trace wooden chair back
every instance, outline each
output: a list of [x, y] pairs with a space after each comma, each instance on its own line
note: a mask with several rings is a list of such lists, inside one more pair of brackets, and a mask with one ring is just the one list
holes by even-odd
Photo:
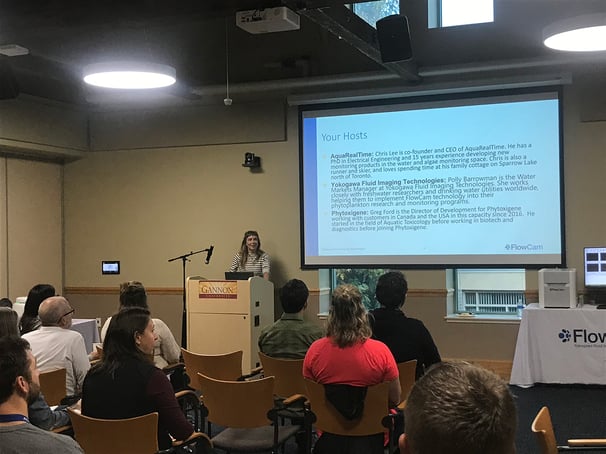
[[531, 425], [531, 430], [536, 436], [539, 447], [540, 454], [557, 454], [558, 452], [553, 426], [549, 410], [545, 405], [539, 411]]
[[61, 401], [66, 395], [66, 368], [62, 368], [51, 371], [43, 372], [39, 373], [40, 388], [43, 395], [49, 406], [54, 406], [59, 405]]
[[361, 418], [354, 420], [348, 420], [342, 416], [336, 408], [326, 399], [324, 385], [305, 379], [306, 393], [311, 406], [311, 411], [317, 416], [315, 426], [323, 431], [338, 435], [357, 436], [371, 435], [383, 432], [385, 428], [382, 424], [383, 418], [387, 416], [389, 411], [389, 403], [388, 399], [389, 383], [382, 383], [368, 387], [367, 393], [364, 404], [364, 409]]
[[397, 365], [399, 372], [399, 377], [401, 392], [401, 401], [398, 405], [399, 410], [403, 410], [406, 405], [406, 401], [411, 390], [416, 380], [416, 370], [417, 360], [411, 360], [406, 362], [398, 363]]
[[68, 408], [71, 420], [75, 438], [86, 454], [131, 454], [135, 451], [139, 454], [150, 454], [158, 452], [157, 430], [158, 422], [158, 413], [156, 412], [134, 418], [109, 420], [88, 417], [83, 415], [78, 411]]
[[244, 381], [230, 381], [218, 380], [198, 373], [199, 384], [202, 391], [201, 401], [208, 410], [208, 420], [214, 424], [232, 428], [252, 428], [264, 426], [271, 423], [266, 414], [274, 405], [273, 397], [274, 377], [266, 377], [258, 380]]
[[202, 374], [220, 380], [236, 380], [242, 376], [242, 363], [243, 351], [237, 351], [225, 354], [209, 355], [195, 353], [182, 348], [182, 353], [186, 372], [190, 379], [190, 385], [194, 386], [198, 383], [197, 374]]
[[305, 381], [302, 373], [303, 365], [303, 359], [283, 359], [271, 357], [259, 351], [259, 357], [263, 368], [264, 376], [274, 376], [274, 395], [282, 397], [288, 397], [297, 394], [305, 394]]

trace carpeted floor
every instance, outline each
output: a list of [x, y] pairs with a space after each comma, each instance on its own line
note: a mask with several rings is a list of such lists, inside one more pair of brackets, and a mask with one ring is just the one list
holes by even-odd
[[[537, 385], [530, 388], [511, 387], [512, 392], [515, 396], [518, 409], [518, 429], [516, 439], [517, 454], [533, 454], [538, 453], [538, 446], [530, 429], [533, 420], [542, 406], [547, 406], [550, 412], [558, 445], [566, 444], [567, 438], [606, 438], [606, 386], [580, 385]], [[596, 453], [601, 452], [606, 453], [606, 448], [599, 451], [574, 451], [579, 453], [586, 452]]]

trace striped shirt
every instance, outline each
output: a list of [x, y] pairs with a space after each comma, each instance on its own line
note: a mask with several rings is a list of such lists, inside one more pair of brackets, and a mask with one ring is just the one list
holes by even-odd
[[264, 252], [261, 256], [257, 256], [249, 254], [243, 268], [240, 264], [241, 258], [240, 252], [235, 254], [235, 255], [230, 268], [229, 271], [248, 271], [252, 272], [257, 276], [262, 276], [266, 273], [270, 274], [270, 258], [268, 254]]

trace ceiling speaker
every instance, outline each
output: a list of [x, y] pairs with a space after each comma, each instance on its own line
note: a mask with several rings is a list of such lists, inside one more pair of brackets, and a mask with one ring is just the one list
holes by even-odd
[[403, 15], [392, 15], [382, 18], [376, 22], [377, 35], [378, 39], [382, 62], [385, 63], [403, 61], [408, 60], [412, 58], [412, 52], [409, 28], [407, 17]]

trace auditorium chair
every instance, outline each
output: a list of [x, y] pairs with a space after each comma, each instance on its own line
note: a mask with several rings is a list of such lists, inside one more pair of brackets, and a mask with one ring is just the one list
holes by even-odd
[[401, 401], [396, 408], [403, 411], [405, 409], [406, 403], [407, 398], [416, 380], [416, 370], [417, 360], [411, 360], [406, 362], [398, 363], [397, 365], [399, 373], [399, 377], [401, 392]]
[[215, 447], [228, 452], [257, 452], [270, 451], [274, 453], [290, 438], [295, 436], [303, 427], [297, 425], [279, 425], [277, 412], [274, 406], [273, 394], [274, 388], [274, 377], [267, 377], [256, 380], [244, 381], [234, 381], [218, 380], [198, 373], [198, 379], [203, 392], [201, 398], [203, 405], [207, 410], [208, 421], [225, 428], [211, 439]]
[[606, 439], [568, 439], [568, 445], [558, 446], [556, 440], [550, 413], [547, 407], [543, 406], [539, 411], [531, 425], [531, 431], [535, 434], [539, 447], [540, 454], [556, 454], [562, 451], [597, 451], [606, 452]]
[[86, 454], [131, 454], [135, 452], [139, 454], [170, 453], [182, 452], [179, 448], [195, 444], [197, 453], [202, 454], [206, 451], [210, 452], [212, 445], [206, 434], [195, 432], [185, 441], [175, 441], [171, 449], [159, 451], [157, 439], [158, 413], [156, 412], [137, 417], [125, 419], [103, 419], [88, 417], [70, 408], [68, 410], [72, 423], [75, 438]]
[[261, 368], [256, 368], [249, 374], [244, 375], [242, 371], [242, 362], [243, 350], [222, 354], [215, 354], [211, 355], [196, 353], [181, 348], [186, 372], [190, 379], [190, 386], [195, 387], [197, 383], [197, 374], [201, 373], [210, 377], [221, 380], [242, 380], [260, 374]]
[[[349, 419], [343, 416], [327, 398], [325, 386], [305, 378], [308, 411], [311, 413], [310, 421], [314, 423], [315, 427], [323, 432], [337, 435], [354, 437], [376, 435], [388, 432], [390, 443], [388, 453], [394, 452], [395, 447], [392, 440], [391, 431], [393, 418], [389, 411], [389, 382], [382, 383], [367, 387], [366, 395], [361, 416], [354, 419]], [[376, 451], [382, 451], [384, 447], [384, 437], [377, 437]]]
[[66, 395], [66, 368], [61, 368], [50, 371], [42, 372], [39, 375], [40, 389], [46, 401], [49, 406], [55, 406], [60, 405], [61, 401]]

